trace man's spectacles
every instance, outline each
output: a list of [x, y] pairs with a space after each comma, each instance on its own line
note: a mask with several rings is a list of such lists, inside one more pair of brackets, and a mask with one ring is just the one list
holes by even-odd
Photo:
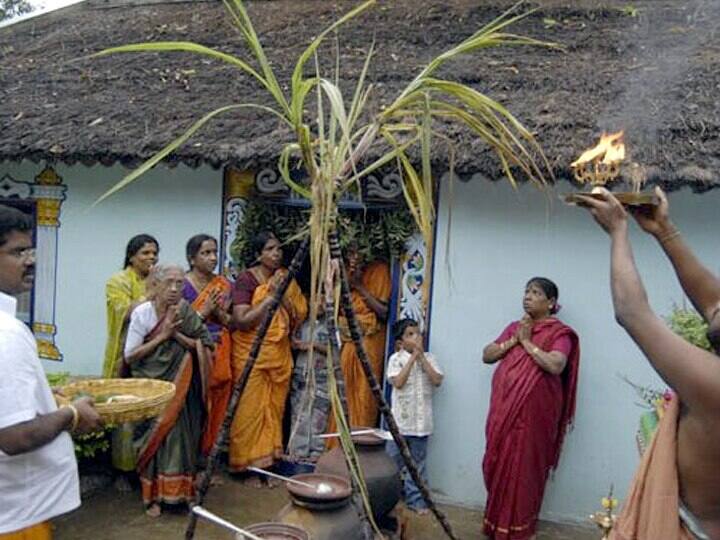
[[36, 248], [32, 247], [28, 247], [24, 248], [17, 248], [7, 251], [3, 252], [18, 259], [28, 260], [35, 259], [36, 255]]

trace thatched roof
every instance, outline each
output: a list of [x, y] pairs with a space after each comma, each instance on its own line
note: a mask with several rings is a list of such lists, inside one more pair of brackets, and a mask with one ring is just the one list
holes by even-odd
[[[442, 69], [442, 76], [469, 83], [506, 104], [537, 136], [558, 176], [568, 175], [568, 164], [604, 130], [625, 127], [631, 159], [645, 166], [651, 179], [706, 189], [720, 184], [720, 11], [714, 3], [670, 0], [636, 0], [628, 7], [627, 1], [547, 0], [528, 3], [541, 9], [512, 29], [516, 32], [566, 45], [566, 52], [539, 48], [517, 48], [488, 51], [465, 57]], [[93, 0], [0, 29], [0, 160], [60, 160], [67, 162], [132, 164], [151, 155], [211, 109], [232, 103], [267, 100], [256, 83], [227, 66], [186, 54], [119, 55], [98, 59], [81, 58], [110, 46], [142, 41], [189, 40], [248, 57], [220, 2], [157, 3], [121, 5]], [[377, 7], [344, 27], [339, 37], [341, 76], [349, 88], [358, 74], [371, 40], [375, 37], [377, 50], [369, 76], [375, 86], [372, 107], [388, 103], [428, 60], [465, 38], [508, 6], [507, 0], [381, 0]], [[249, 167], [274, 163], [290, 136], [273, 116], [243, 112], [222, 117], [201, 131], [171, 158], [171, 162]], [[318, 32], [358, 2], [315, 0], [247, 1], [251, 17], [282, 82], [287, 82], [298, 54]], [[494, 157], [468, 134], [444, 127], [457, 143], [457, 166], [461, 172], [481, 172], [494, 179], [502, 176]], [[441, 166], [447, 160], [445, 148], [439, 144], [434, 160]], [[334, 44], [323, 54], [331, 67]]]

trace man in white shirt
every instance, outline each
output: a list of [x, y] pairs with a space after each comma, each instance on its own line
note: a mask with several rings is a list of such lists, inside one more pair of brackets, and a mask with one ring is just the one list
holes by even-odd
[[16, 299], [12, 296], [30, 290], [34, 282], [35, 256], [32, 240], [33, 222], [31, 217], [14, 208], [0, 204], [0, 540], [45, 540], [51, 537], [48, 520], [80, 506], [78, 473], [70, 431], [84, 433], [101, 428], [101, 421], [89, 397], [77, 400], [71, 405], [57, 408], [38, 356], [34, 337], [26, 325], [16, 318]]
[[[435, 388], [442, 383], [443, 374], [433, 355], [424, 351], [422, 335], [416, 321], [406, 318], [396, 322], [393, 327], [393, 335], [399, 350], [390, 357], [386, 375], [393, 388], [391, 409], [401, 433], [405, 438], [414, 461], [422, 478], [426, 481], [426, 456], [428, 439], [433, 430], [432, 405], [432, 396]], [[395, 460], [402, 472], [403, 480], [403, 498], [408, 508], [424, 515], [428, 511], [426, 504], [419, 490], [408, 473], [402, 469], [404, 465], [397, 447], [391, 440], [388, 444], [388, 452]]]

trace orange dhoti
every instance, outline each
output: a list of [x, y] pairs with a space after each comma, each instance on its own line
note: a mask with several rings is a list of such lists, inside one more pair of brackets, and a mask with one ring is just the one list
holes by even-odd
[[0, 534], [0, 540], [51, 540], [52, 536], [51, 527], [49, 522], [45, 522], [17, 531], [9, 533]]
[[681, 504], [677, 465], [677, 434], [680, 403], [676, 396], [669, 403], [650, 445], [646, 450], [631, 485], [623, 508], [609, 537], [612, 540], [643, 540], [647, 539], [680, 540], [690, 540], [695, 537], [688, 530], [680, 518], [679, 508]]
[[[269, 467], [282, 454], [282, 421], [289, 388], [292, 365], [290, 338], [292, 330], [307, 315], [307, 304], [296, 282], [292, 280], [284, 298], [293, 313], [289, 313], [287, 307], [281, 304], [269, 328], [235, 414], [231, 428], [229, 454], [230, 470], [241, 471], [250, 466]], [[245, 366], [257, 329], [233, 332], [232, 368], [235, 381], [239, 378]], [[260, 284], [254, 291], [252, 301], [253, 306], [263, 301], [271, 292], [266, 284]]]

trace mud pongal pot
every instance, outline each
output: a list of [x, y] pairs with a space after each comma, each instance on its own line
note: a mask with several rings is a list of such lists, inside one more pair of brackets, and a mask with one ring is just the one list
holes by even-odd
[[[292, 525], [280, 523], [269, 523], [259, 523], [246, 527], [245, 530], [265, 540], [314, 540], [303, 528]], [[240, 534], [236, 534], [236, 540], [247, 540], [247, 536]]]
[[[394, 461], [385, 451], [385, 440], [373, 434], [353, 435], [356, 450], [367, 488], [374, 515], [376, 519], [386, 516], [397, 504], [401, 496], [401, 484], [399, 472]], [[321, 473], [334, 474], [349, 479], [349, 474], [342, 448], [338, 446], [320, 457], [317, 463], [316, 472]]]
[[312, 540], [363, 540], [362, 531], [362, 523], [356, 509], [350, 503], [352, 493], [349, 482], [343, 477], [328, 474], [311, 473], [296, 475], [291, 478], [316, 486], [323, 486], [315, 489], [287, 482], [286, 487], [291, 497], [291, 502], [282, 509], [276, 517], [278, 522], [299, 526], [308, 532]]

